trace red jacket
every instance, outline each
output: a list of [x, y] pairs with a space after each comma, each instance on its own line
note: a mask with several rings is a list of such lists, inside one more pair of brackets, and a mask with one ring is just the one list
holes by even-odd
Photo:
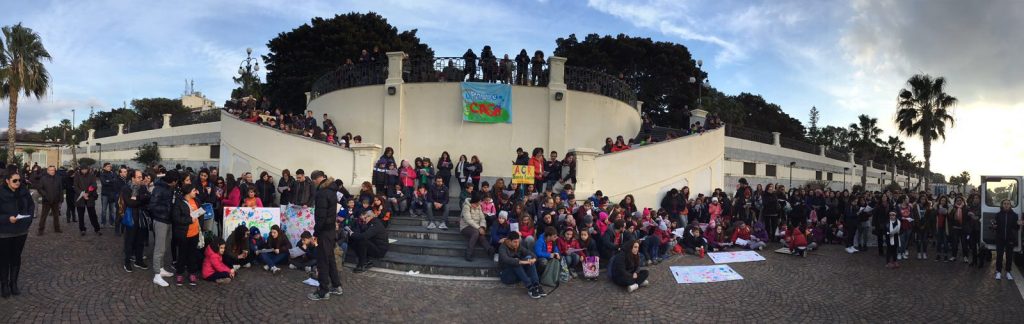
[[751, 232], [749, 228], [745, 227], [737, 227], [734, 231], [734, 232], [731, 238], [731, 242], [734, 243], [736, 242], [737, 238], [741, 238], [741, 239], [749, 241], [750, 240]]
[[799, 247], [806, 247], [808, 244], [805, 234], [797, 227], [796, 227], [789, 230], [789, 233], [786, 234], [789, 239], [789, 249], [795, 249]]
[[544, 158], [537, 158], [535, 157], [530, 159], [528, 165], [533, 166], [534, 170], [535, 179], [543, 181], [544, 177], [543, 173], [544, 165]]
[[657, 237], [659, 240], [659, 244], [661, 245], [668, 244], [668, 243], [671, 239], [670, 235], [668, 232], [664, 231], [659, 228], [656, 227], [654, 231], [653, 230], [653, 235]]
[[208, 245], [205, 250], [205, 258], [202, 267], [202, 277], [205, 279], [211, 277], [214, 273], [221, 272], [230, 272], [231, 268], [225, 265], [222, 260], [222, 255], [211, 250], [211, 246]]
[[[574, 239], [570, 241], [566, 241], [564, 238], [560, 237], [557, 240], [557, 244], [559, 251], [562, 251], [562, 253], [568, 253], [569, 249], [580, 249], [580, 245], [578, 240]], [[581, 257], [586, 257], [585, 252], [581, 251], [574, 252]]]

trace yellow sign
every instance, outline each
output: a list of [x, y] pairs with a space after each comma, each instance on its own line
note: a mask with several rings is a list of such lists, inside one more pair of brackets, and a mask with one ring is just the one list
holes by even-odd
[[523, 165], [514, 165], [513, 167], [512, 184], [534, 184], [534, 170], [533, 166]]

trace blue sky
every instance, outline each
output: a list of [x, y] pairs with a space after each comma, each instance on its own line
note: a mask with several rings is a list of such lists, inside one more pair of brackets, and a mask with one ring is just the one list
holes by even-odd
[[[896, 135], [892, 122], [896, 95], [908, 77], [918, 72], [947, 77], [950, 93], [959, 98], [957, 126], [948, 132], [949, 140], [933, 145], [933, 169], [948, 175], [967, 169], [973, 174], [1023, 174], [1024, 145], [1013, 139], [1024, 138], [1022, 97], [1024, 68], [1015, 58], [1024, 48], [1024, 21], [1024, 2], [1002, 1], [909, 0], [905, 1], [707, 1], [703, 0], [475, 1], [334, 1], [318, 0], [278, 1], [159, 1], [96, 0], [92, 1], [18, 1], [0, 13], [0, 26], [21, 22], [39, 32], [55, 60], [50, 64], [53, 91], [41, 101], [23, 101], [18, 125], [35, 130], [71, 117], [70, 108], [77, 108], [79, 121], [91, 106], [104, 111], [137, 97], [178, 97], [185, 89], [185, 79], [194, 79], [197, 89], [222, 104], [234, 86], [231, 79], [249, 46], [258, 54], [266, 54], [266, 41], [317, 16], [332, 16], [339, 13], [376, 11], [401, 30], [418, 29], [418, 36], [441, 56], [458, 56], [467, 49], [491, 45], [497, 53], [516, 53], [522, 48], [552, 52], [555, 39], [572, 34], [626, 34], [685, 44], [697, 59], [703, 59], [712, 85], [727, 93], [751, 92], [781, 105], [786, 112], [806, 122], [811, 105], [822, 110], [821, 124], [847, 125], [863, 112], [879, 118], [886, 135]], [[905, 138], [912, 153], [922, 156], [918, 140]]]

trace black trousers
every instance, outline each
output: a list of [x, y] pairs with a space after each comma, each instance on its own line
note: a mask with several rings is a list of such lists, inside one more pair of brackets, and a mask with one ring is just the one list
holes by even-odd
[[625, 287], [635, 284], [640, 284], [647, 280], [649, 273], [647, 270], [638, 270], [637, 273], [637, 279], [632, 278], [632, 274], [628, 273], [620, 275], [613, 276], [613, 280], [617, 285]]
[[338, 266], [334, 254], [335, 248], [337, 245], [336, 240], [337, 234], [332, 231], [317, 236], [318, 245], [320, 248], [316, 249], [317, 253], [316, 257], [317, 261], [318, 277], [319, 284], [318, 293], [325, 296], [331, 289], [341, 286], [340, 276], [338, 270]]
[[386, 254], [387, 250], [366, 239], [351, 239], [350, 242], [350, 248], [354, 248], [357, 255], [357, 266], [364, 266], [368, 260], [369, 257], [377, 258], [381, 258]]
[[82, 233], [86, 231], [84, 220], [87, 212], [91, 224], [93, 228], [94, 232], [99, 232], [100, 230], [96, 212], [94, 206], [76, 206], [77, 213], [78, 217], [79, 228]]
[[129, 228], [125, 227], [124, 238], [124, 257], [127, 263], [130, 257], [134, 257], [136, 263], [141, 264], [143, 261], [143, 256], [145, 243], [150, 230], [138, 227], [139, 223], [134, 226]]
[[1013, 251], [1014, 247], [1010, 245], [1003, 243], [999, 243], [996, 247], [996, 272], [1003, 272], [1004, 259], [1005, 254], [1005, 271], [1009, 273], [1012, 269], [1013, 256], [1014, 252]]
[[199, 251], [197, 247], [199, 236], [191, 237], [185, 237], [185, 234], [175, 235], [172, 239], [172, 245], [177, 246], [177, 263], [175, 266], [175, 275], [183, 275], [187, 272], [193, 275], [200, 275], [198, 260]]
[[24, 248], [27, 235], [21, 235], [16, 237], [4, 238], [0, 238], [0, 282], [7, 284], [11, 282], [17, 282], [18, 274], [20, 271], [22, 252]]
[[66, 192], [65, 195], [65, 203], [66, 207], [65, 212], [66, 222], [69, 223], [77, 219], [74, 207], [75, 196], [73, 192]]

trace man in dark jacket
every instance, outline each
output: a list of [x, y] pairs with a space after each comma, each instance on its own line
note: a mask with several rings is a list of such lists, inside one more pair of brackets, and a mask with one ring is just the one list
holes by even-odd
[[[143, 260], [144, 243], [149, 231], [147, 224], [148, 222], [143, 220], [144, 208], [147, 206], [150, 199], [150, 194], [143, 184], [143, 175], [141, 170], [133, 170], [128, 183], [121, 188], [121, 192], [118, 196], [123, 204], [124, 210], [119, 212], [119, 217], [131, 217], [133, 226], [124, 228], [124, 267], [127, 272], [131, 272], [135, 266], [142, 269], [149, 269]], [[131, 262], [134, 257], [134, 264]]]
[[1014, 280], [1010, 274], [1013, 260], [1014, 248], [1017, 244], [1018, 237], [1018, 230], [1023, 223], [1012, 209], [1012, 204], [1010, 200], [1006, 199], [1001, 202], [1001, 209], [999, 213], [995, 215], [993, 222], [996, 241], [996, 272], [995, 276], [996, 280], [1001, 279], [1000, 271], [1004, 271], [1003, 266], [1005, 260], [1005, 275], [1008, 280]]
[[303, 169], [298, 169], [296, 172], [296, 181], [293, 182], [291, 191], [293, 195], [291, 202], [295, 205], [306, 207], [313, 206], [314, 190], [314, 184], [306, 177]]
[[66, 170], [62, 168], [59, 173], [58, 173], [63, 181], [62, 185], [64, 192], [66, 205], [65, 212], [66, 222], [71, 223], [76, 221], [75, 209], [73, 207], [76, 196], [73, 183], [75, 171], [73, 170]]
[[106, 227], [109, 221], [110, 225], [114, 225], [114, 215], [116, 208], [116, 203], [115, 199], [121, 189], [115, 184], [117, 175], [113, 170], [113, 166], [109, 163], [104, 163], [98, 175], [101, 185], [101, 199], [100, 222], [102, 226]]
[[312, 183], [317, 187], [314, 209], [314, 235], [318, 245], [317, 254], [317, 262], [319, 287], [316, 292], [310, 293], [307, 297], [312, 300], [328, 300], [331, 294], [342, 295], [341, 283], [336, 260], [334, 254], [337, 237], [336, 223], [337, 203], [337, 188], [332, 187], [333, 181], [328, 180], [324, 172], [316, 170], [311, 173]]
[[558, 158], [558, 153], [555, 151], [550, 151], [550, 159], [544, 162], [544, 175], [545, 181], [544, 186], [541, 190], [552, 190], [555, 185], [561, 178], [562, 162]]
[[521, 281], [526, 288], [530, 297], [536, 299], [542, 297], [545, 293], [540, 285], [536, 267], [536, 258], [530, 250], [522, 247], [520, 243], [521, 239], [518, 232], [511, 232], [498, 249], [500, 274], [499, 274], [501, 282], [505, 284], [514, 284]]
[[622, 236], [625, 224], [623, 220], [617, 220], [613, 225], [613, 227], [607, 229], [605, 233], [601, 236], [600, 245], [601, 253], [600, 258], [608, 261], [613, 255], [619, 251], [620, 246], [624, 240]]
[[387, 231], [383, 223], [371, 209], [360, 215], [361, 222], [356, 226], [356, 230], [350, 236], [349, 241], [350, 247], [355, 249], [358, 258], [357, 265], [353, 272], [358, 273], [364, 272], [373, 266], [373, 262], [368, 260], [368, 257], [381, 258], [387, 253], [389, 246]]
[[[442, 179], [439, 177], [434, 179], [434, 184], [429, 188], [427, 197], [428, 205], [428, 229], [439, 228], [437, 229], [447, 230], [446, 222], [450, 211], [450, 208], [448, 204], [449, 198], [449, 193], [448, 189], [444, 184]], [[439, 217], [440, 221], [435, 221]]]
[[147, 208], [148, 214], [152, 221], [155, 239], [152, 261], [155, 274], [153, 282], [159, 286], [166, 287], [170, 285], [162, 278], [166, 277], [170, 277], [174, 274], [162, 268], [167, 257], [167, 250], [170, 245], [171, 235], [171, 224], [170, 211], [175, 199], [174, 192], [179, 180], [179, 174], [175, 171], [168, 171], [166, 174], [154, 183], [154, 187]]
[[40, 178], [36, 187], [38, 192], [41, 197], [42, 212], [38, 229], [38, 235], [44, 235], [46, 223], [48, 216], [53, 215], [54, 233], [62, 233], [59, 221], [59, 213], [63, 199], [62, 189], [64, 180], [56, 175], [56, 168], [53, 166], [49, 166], [44, 174]]
[[79, 228], [82, 236], [86, 235], [85, 218], [86, 213], [88, 213], [89, 219], [96, 235], [102, 235], [96, 213], [95, 206], [95, 201], [98, 196], [96, 188], [97, 180], [95, 174], [88, 166], [82, 166], [75, 177], [74, 184], [76, 195], [74, 203], [78, 216]]

